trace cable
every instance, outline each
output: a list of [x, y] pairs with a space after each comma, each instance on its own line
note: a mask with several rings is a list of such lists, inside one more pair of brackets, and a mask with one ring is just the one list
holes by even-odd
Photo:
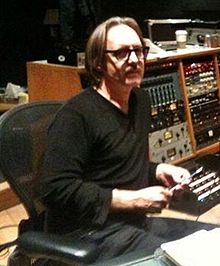
[[1, 225], [0, 230], [8, 229], [6, 228], [18, 227], [18, 225], [16, 224], [11, 224], [13, 225], [8, 225], [2, 226]]
[[[1, 244], [0, 245], [0, 258], [7, 256], [9, 252], [9, 248], [17, 244], [17, 239]], [[9, 228], [17, 227], [19, 225], [13, 224], [11, 225], [7, 225], [0, 227], [0, 230], [3, 230]], [[4, 252], [2, 251], [7, 250]]]
[[4, 250], [6, 251], [1, 251], [0, 254], [0, 260], [4, 259], [8, 256], [10, 252], [9, 253], [9, 248], [8, 248], [6, 249]]
[[17, 244], [17, 239], [14, 240], [9, 242], [7, 242], [5, 243], [0, 245], [0, 252], [2, 252], [2, 251], [11, 247]]

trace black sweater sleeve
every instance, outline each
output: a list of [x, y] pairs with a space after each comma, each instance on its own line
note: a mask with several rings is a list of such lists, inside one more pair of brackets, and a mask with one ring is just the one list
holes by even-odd
[[90, 137], [85, 123], [80, 115], [70, 108], [64, 108], [57, 116], [50, 128], [48, 138], [48, 148], [45, 157], [39, 189], [41, 196], [48, 207], [62, 212], [69, 220], [74, 219], [74, 223], [90, 223], [90, 225], [98, 225], [103, 224], [107, 217], [112, 193], [111, 189], [102, 188], [95, 182], [85, 180], [84, 175], [84, 170], [87, 166], [87, 162], [89, 157]]

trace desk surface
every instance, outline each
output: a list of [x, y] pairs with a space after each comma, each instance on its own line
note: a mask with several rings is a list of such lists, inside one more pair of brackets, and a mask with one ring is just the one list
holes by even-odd
[[12, 103], [0, 102], [0, 113], [2, 113], [9, 110], [10, 109], [16, 106], [17, 106], [18, 103]]
[[159, 214], [152, 214], [152, 216], [157, 217], [165, 217], [172, 218], [189, 220], [202, 222], [214, 224], [220, 224], [220, 204], [218, 204], [216, 205], [207, 211], [198, 216], [196, 215], [191, 214], [183, 212], [173, 210], [169, 209], [165, 209]]
[[176, 50], [172, 51], [165, 51], [158, 53], [152, 53], [148, 55], [147, 59], [147, 63], [151, 63], [156, 62], [159, 60], [167, 60], [186, 59], [190, 57], [202, 56], [214, 54], [214, 53], [218, 54], [220, 53], [220, 49], [219, 47], [215, 48], [211, 48], [192, 46], [187, 46], [187, 48], [185, 49]]

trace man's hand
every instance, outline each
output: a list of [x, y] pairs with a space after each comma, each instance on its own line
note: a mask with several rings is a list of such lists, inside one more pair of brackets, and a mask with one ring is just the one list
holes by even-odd
[[153, 187], [149, 187], [135, 191], [129, 190], [122, 190], [114, 189], [112, 193], [112, 202], [111, 207], [112, 211], [124, 211], [122, 210], [128, 211], [145, 212], [143, 213], [152, 212], [159, 212], [164, 208], [168, 206], [172, 196], [172, 192], [171, 192], [167, 189], [161, 186], [151, 186]]
[[156, 171], [156, 177], [162, 184], [171, 189], [175, 186], [175, 189], [171, 191], [177, 192], [177, 193], [182, 191], [186, 188], [187, 188], [191, 180], [189, 171], [187, 169], [169, 164], [162, 163], [158, 165]]

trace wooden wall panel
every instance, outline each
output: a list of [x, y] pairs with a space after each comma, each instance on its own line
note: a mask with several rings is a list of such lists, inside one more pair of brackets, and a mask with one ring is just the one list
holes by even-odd
[[29, 101], [48, 100], [65, 100], [78, 93], [82, 90], [80, 75], [76, 68], [71, 66], [67, 66], [54, 64], [49, 64], [39, 61], [34, 62], [27, 62], [27, 83], [28, 87]]

